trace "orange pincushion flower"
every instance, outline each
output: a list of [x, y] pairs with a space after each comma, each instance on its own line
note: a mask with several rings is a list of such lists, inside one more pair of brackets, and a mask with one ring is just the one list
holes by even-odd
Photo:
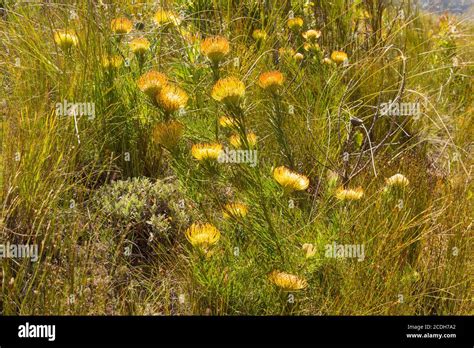
[[133, 26], [132, 22], [128, 19], [123, 17], [119, 18], [116, 18], [111, 21], [111, 28], [114, 33], [119, 34], [126, 34], [130, 32], [132, 30]]
[[214, 37], [209, 37], [203, 40], [201, 44], [201, 51], [212, 63], [217, 64], [225, 58], [228, 54], [230, 50], [229, 43], [227, 39], [221, 36], [212, 36]]
[[307, 189], [309, 185], [309, 180], [306, 176], [297, 173], [289, 169], [284, 166], [276, 167], [273, 173], [274, 178], [285, 190], [292, 191], [302, 191]]
[[258, 82], [260, 87], [264, 89], [272, 92], [276, 92], [280, 87], [282, 87], [285, 79], [283, 74], [281, 72], [277, 71], [270, 71], [268, 72], [263, 73], [259, 76], [259, 80]]
[[188, 96], [185, 91], [180, 88], [176, 86], [170, 85], [165, 85], [156, 96], [156, 100], [159, 106], [169, 113], [174, 112], [186, 106], [188, 100]]
[[238, 105], [240, 101], [243, 97], [245, 93], [245, 86], [243, 82], [238, 79], [234, 77], [228, 77], [217, 81], [212, 90], [211, 95], [213, 99], [223, 102], [227, 104]]
[[199, 144], [194, 144], [192, 147], [191, 152], [193, 157], [200, 161], [207, 160], [217, 160], [219, 156], [222, 152], [224, 147], [220, 144], [215, 143], [211, 144], [205, 143], [201, 143]]
[[167, 77], [163, 74], [153, 70], [151, 70], [142, 75], [139, 79], [137, 83], [140, 90], [148, 95], [149, 97], [154, 98], [157, 93], [163, 88], [163, 86], [167, 84]]

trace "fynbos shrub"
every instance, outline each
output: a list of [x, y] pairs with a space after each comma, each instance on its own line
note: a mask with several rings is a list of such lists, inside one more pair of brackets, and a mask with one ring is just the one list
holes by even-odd
[[126, 180], [114, 182], [99, 189], [95, 197], [95, 206], [100, 215], [102, 215], [106, 224], [113, 228], [117, 235], [124, 233], [126, 237], [133, 245], [132, 254], [146, 254], [150, 251], [149, 246], [158, 243], [170, 245], [180, 236], [184, 234], [184, 229], [188, 220], [189, 207], [174, 181], [160, 180], [153, 182], [147, 178], [135, 178]]

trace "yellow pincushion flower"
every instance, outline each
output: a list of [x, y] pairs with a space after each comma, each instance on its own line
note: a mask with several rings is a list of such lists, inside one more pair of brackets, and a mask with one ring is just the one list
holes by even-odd
[[315, 42], [321, 35], [321, 31], [312, 29], [310, 29], [302, 34], [302, 35], [307, 41], [311, 42]]
[[303, 18], [299, 17], [295, 17], [288, 20], [287, 23], [288, 28], [294, 31], [298, 31], [299, 30], [303, 27], [303, 22], [304, 24]]
[[217, 64], [221, 61], [227, 56], [230, 51], [229, 43], [227, 39], [221, 36], [214, 36], [206, 38], [202, 41], [201, 46], [201, 51], [213, 64]]
[[102, 59], [102, 66], [107, 69], [117, 69], [123, 65], [123, 59], [122, 57], [117, 55], [112, 55], [114, 56], [104, 56]]
[[386, 179], [386, 183], [388, 187], [405, 187], [409, 185], [409, 180], [403, 175], [398, 173]]
[[219, 123], [221, 127], [226, 128], [234, 128], [237, 126], [236, 122], [233, 118], [226, 116], [221, 116], [219, 119]]
[[[241, 138], [239, 134], [234, 134], [229, 137], [229, 141], [233, 147], [237, 148], [241, 148], [243, 144]], [[257, 138], [256, 134], [252, 132], [248, 132], [247, 135], [247, 141], [250, 147], [254, 147], [255, 146], [257, 142]]]
[[150, 49], [150, 43], [148, 39], [143, 37], [139, 37], [141, 38], [136, 38], [131, 41], [129, 45], [133, 53], [138, 54], [143, 54]]
[[338, 64], [338, 65], [344, 62], [348, 59], [348, 57], [346, 53], [342, 51], [333, 51], [331, 55], [331, 60]]
[[116, 18], [111, 21], [111, 27], [112, 31], [116, 34], [127, 34], [132, 30], [133, 26], [132, 22], [128, 19], [123, 17], [119, 18]]
[[228, 77], [223, 79], [218, 80], [214, 86], [211, 93], [212, 98], [218, 101], [224, 102], [226, 104], [234, 105], [238, 105], [245, 94], [245, 86], [243, 82], [238, 79], [234, 77]]
[[165, 26], [170, 24], [175, 26], [179, 26], [181, 22], [181, 20], [178, 15], [173, 12], [173, 11], [160, 10], [155, 13], [154, 18], [153, 18], [155, 23], [160, 26]]
[[222, 152], [224, 147], [220, 144], [214, 143], [211, 144], [207, 143], [201, 143], [199, 144], [194, 144], [192, 147], [191, 152], [193, 157], [200, 161], [207, 160], [217, 160], [219, 156]]
[[182, 137], [184, 130], [184, 125], [178, 121], [173, 120], [157, 124], [153, 130], [153, 141], [156, 143], [161, 145], [166, 148], [170, 150], [174, 149], [178, 145], [180, 140]]
[[270, 281], [280, 288], [285, 291], [295, 291], [300, 290], [306, 288], [308, 284], [306, 280], [295, 275], [288, 273], [282, 272], [275, 270], [269, 276]]
[[185, 233], [188, 240], [193, 246], [201, 248], [206, 249], [215, 244], [219, 241], [220, 237], [220, 233], [218, 229], [211, 224], [207, 223], [202, 224], [200, 223], [194, 223], [187, 229]]
[[266, 39], [267, 38], [267, 34], [265, 30], [259, 29], [255, 29], [252, 34], [253, 39], [257, 41], [262, 41]]
[[238, 203], [231, 203], [227, 204], [224, 206], [223, 215], [225, 219], [233, 218], [237, 219], [242, 218], [246, 216], [248, 212], [248, 208], [245, 204], [236, 202]]
[[164, 111], [169, 113], [174, 112], [186, 106], [188, 100], [188, 96], [185, 91], [178, 87], [173, 85], [165, 85], [156, 96], [156, 100], [158, 104]]
[[263, 73], [259, 76], [258, 82], [259, 86], [265, 90], [267, 90], [271, 92], [275, 92], [279, 90], [283, 85], [285, 79], [283, 74], [279, 71], [271, 71]]
[[56, 30], [54, 34], [54, 40], [57, 45], [63, 50], [67, 50], [74, 46], [77, 46], [78, 42], [78, 38], [75, 33], [71, 30]]
[[285, 190], [292, 191], [299, 191], [306, 190], [309, 185], [309, 179], [305, 176], [297, 173], [289, 169], [284, 166], [276, 167], [273, 173], [274, 178]]
[[153, 70], [152, 70], [143, 74], [139, 79], [137, 83], [140, 90], [145, 93], [151, 98], [155, 98], [156, 94], [167, 84], [167, 77], [163, 74]]
[[337, 189], [335, 195], [338, 200], [345, 201], [352, 201], [361, 199], [364, 193], [362, 188], [360, 187], [359, 187], [355, 189], [345, 189], [341, 187], [341, 188]]

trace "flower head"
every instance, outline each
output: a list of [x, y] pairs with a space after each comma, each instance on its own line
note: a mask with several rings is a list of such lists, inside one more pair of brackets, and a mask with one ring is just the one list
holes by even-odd
[[299, 17], [295, 17], [288, 20], [287, 23], [288, 28], [294, 31], [299, 31], [303, 26], [303, 22], [304, 24], [303, 18]]
[[174, 112], [186, 106], [188, 100], [188, 96], [185, 91], [178, 87], [173, 85], [165, 85], [156, 95], [156, 100], [159, 106], [165, 111], [169, 113]]
[[229, 77], [218, 80], [214, 86], [211, 93], [212, 98], [218, 101], [224, 102], [226, 104], [234, 105], [238, 105], [243, 97], [245, 93], [245, 86], [243, 82], [238, 79], [234, 77]]
[[304, 59], [304, 55], [300, 53], [295, 53], [293, 57], [296, 62], [300, 62]]
[[282, 47], [280, 48], [279, 48], [278, 52], [281, 57], [288, 58], [292, 58], [295, 54], [295, 50], [290, 47]]
[[160, 10], [155, 13], [154, 18], [154, 22], [159, 26], [165, 26], [170, 24], [175, 26], [179, 26], [181, 24], [181, 20], [178, 15], [171, 11], [161, 10]]
[[110, 56], [104, 56], [102, 59], [102, 67], [106, 68], [107, 69], [117, 69], [122, 66], [123, 62], [123, 58], [121, 56], [117, 55], [114, 55]]
[[385, 180], [388, 187], [405, 187], [409, 185], [409, 180], [403, 175], [398, 173], [390, 177]]
[[[242, 141], [241, 136], [238, 134], [234, 134], [229, 137], [229, 141], [233, 147], [237, 148], [241, 148], [243, 144]], [[247, 135], [247, 141], [250, 147], [254, 147], [255, 146], [257, 142], [257, 138], [256, 134], [252, 132], [248, 132]]]
[[346, 53], [342, 51], [333, 51], [331, 55], [331, 60], [338, 64], [338, 65], [344, 62], [348, 59], [348, 57]]
[[191, 152], [193, 157], [200, 161], [207, 160], [217, 160], [219, 156], [222, 152], [224, 147], [220, 144], [216, 143], [208, 144], [210, 143], [200, 143], [198, 144], [194, 144], [192, 147]]
[[321, 50], [321, 49], [318, 43], [312, 42], [305, 42], [303, 45], [303, 49], [304, 47], [305, 51], [312, 52], [320, 52]]
[[306, 288], [308, 284], [306, 280], [295, 275], [275, 270], [269, 276], [270, 281], [280, 288], [285, 291], [293, 291], [300, 290]]
[[202, 224], [200, 223], [193, 223], [186, 231], [185, 233], [188, 240], [193, 246], [205, 249], [217, 243], [220, 238], [220, 233], [218, 229], [211, 224], [207, 223]]
[[312, 29], [310, 29], [302, 34], [302, 35], [307, 41], [311, 42], [315, 42], [321, 35], [321, 31]]
[[313, 257], [316, 253], [316, 251], [313, 244], [309, 243], [305, 243], [302, 245], [302, 249], [305, 253], [305, 257], [308, 258]]
[[259, 86], [265, 90], [267, 90], [271, 92], [275, 92], [279, 90], [283, 85], [285, 79], [283, 74], [281, 72], [277, 71], [270, 71], [268, 72], [262, 73], [259, 77], [258, 82]]
[[262, 41], [266, 39], [267, 38], [267, 34], [265, 30], [261, 29], [255, 29], [252, 34], [253, 39], [257, 41]]
[[221, 127], [226, 128], [233, 128], [237, 126], [236, 122], [233, 118], [226, 116], [221, 116], [219, 119], [219, 123]]
[[70, 30], [56, 30], [54, 34], [54, 40], [57, 45], [63, 50], [67, 50], [74, 46], [77, 46], [78, 42], [78, 38], [74, 32]]
[[167, 84], [167, 77], [163, 74], [153, 70], [150, 70], [142, 75], [139, 79], [137, 83], [140, 90], [145, 93], [151, 98], [155, 98], [156, 94]]
[[150, 47], [150, 43], [148, 39], [143, 37], [139, 37], [141, 38], [136, 38], [131, 41], [129, 45], [131, 49], [134, 54], [143, 54], [147, 51], [148, 51]]
[[361, 199], [364, 193], [362, 188], [360, 187], [353, 189], [345, 189], [341, 187], [341, 188], [337, 189], [335, 195], [338, 200], [345, 201], [352, 201]]
[[334, 66], [336, 65], [335, 62], [330, 59], [331, 58], [326, 57], [323, 59], [323, 63], [330, 66]]
[[111, 21], [111, 27], [112, 31], [116, 34], [127, 34], [132, 30], [133, 26], [132, 22], [128, 19], [123, 17], [119, 18], [116, 18]]
[[274, 179], [285, 189], [289, 191], [301, 191], [307, 189], [309, 185], [309, 179], [305, 176], [297, 173], [289, 169], [284, 166], [276, 167], [273, 173]]
[[246, 216], [248, 212], [248, 208], [246, 204], [240, 203], [236, 202], [238, 203], [231, 203], [227, 204], [224, 206], [223, 215], [225, 219], [234, 218], [238, 219]]
[[179, 143], [184, 131], [184, 126], [181, 122], [173, 120], [157, 124], [153, 130], [153, 141], [158, 144], [170, 150], [174, 149]]
[[202, 41], [201, 46], [201, 51], [213, 64], [217, 64], [225, 58], [228, 54], [230, 50], [229, 42], [225, 37], [219, 36], [214, 36], [206, 38]]

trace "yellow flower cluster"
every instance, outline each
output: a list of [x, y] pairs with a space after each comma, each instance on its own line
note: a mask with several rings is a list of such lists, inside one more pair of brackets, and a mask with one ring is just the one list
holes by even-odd
[[74, 46], [77, 46], [78, 42], [78, 38], [76, 34], [71, 30], [56, 30], [54, 34], [54, 40], [57, 45], [63, 50], [67, 50]]
[[201, 50], [202, 54], [206, 56], [213, 64], [217, 64], [223, 60], [228, 54], [230, 50], [230, 46], [228, 40], [221, 36], [214, 36], [206, 38], [202, 41], [201, 46]]
[[307, 287], [307, 281], [304, 279], [292, 274], [278, 271], [274, 270], [269, 276], [270, 281], [280, 288], [285, 291], [294, 291], [301, 290]]
[[158, 144], [170, 150], [176, 148], [179, 142], [182, 137], [184, 130], [184, 126], [181, 122], [174, 120], [168, 121], [157, 124], [153, 130], [153, 141]]
[[199, 144], [195, 144], [192, 146], [191, 153], [193, 157], [199, 161], [208, 160], [217, 160], [219, 156], [223, 150], [223, 148], [221, 144], [213, 143], [212, 144], [206, 143], [201, 143]]
[[133, 23], [128, 19], [123, 17], [119, 18], [116, 18], [111, 21], [111, 27], [112, 31], [116, 34], [127, 34], [131, 31], [133, 27]]
[[284, 166], [281, 166], [274, 169], [273, 174], [274, 178], [285, 190], [292, 191], [302, 191], [307, 189], [309, 185], [309, 180], [306, 176], [297, 173], [289, 169]]
[[229, 77], [218, 80], [214, 86], [211, 93], [212, 98], [223, 103], [231, 105], [238, 105], [245, 94], [245, 86], [242, 81], [235, 77]]

